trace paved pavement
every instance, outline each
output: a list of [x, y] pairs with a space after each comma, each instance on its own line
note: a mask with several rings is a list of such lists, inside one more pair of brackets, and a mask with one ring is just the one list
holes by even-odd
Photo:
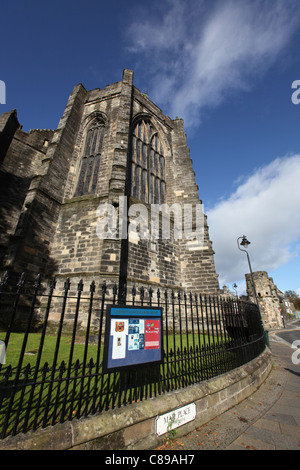
[[[280, 337], [280, 332], [274, 331], [269, 334], [271, 351], [273, 356], [273, 367], [267, 379], [257, 391], [241, 403], [213, 420], [183, 437], [176, 438], [171, 447], [169, 443], [164, 449], [183, 450], [300, 450], [300, 366], [292, 363], [292, 353], [297, 354], [297, 350], [291, 348], [291, 345]], [[300, 329], [297, 337], [300, 341]], [[290, 328], [288, 324], [285, 332]], [[300, 361], [300, 349], [298, 358]]]

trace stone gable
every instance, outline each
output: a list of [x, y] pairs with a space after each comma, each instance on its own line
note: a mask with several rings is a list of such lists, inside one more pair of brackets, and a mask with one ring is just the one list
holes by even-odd
[[[91, 278], [100, 285], [104, 279], [112, 286], [115, 282], [119, 287], [144, 286], [156, 288], [182, 289], [193, 292], [215, 294], [219, 292], [218, 277], [215, 271], [212, 244], [210, 240], [206, 216], [203, 214], [203, 242], [175, 238], [175, 217], [171, 214], [161, 216], [157, 230], [161, 235], [165, 217], [169, 217], [170, 235], [168, 239], [158, 238], [151, 233], [151, 216], [150, 191], [154, 191], [151, 185], [161, 185], [161, 201], [169, 207], [183, 208], [188, 204], [195, 207], [201, 203], [186, 138], [183, 121], [177, 118], [173, 120], [166, 116], [148, 97], [133, 86], [133, 72], [124, 69], [122, 81], [107, 86], [103, 89], [87, 91], [82, 84], [76, 85], [69, 98], [63, 115], [56, 130], [35, 130], [25, 133], [17, 121], [16, 112], [5, 113], [0, 117], [1, 159], [1, 176], [7, 183], [2, 189], [1, 210], [2, 218], [1, 255], [1, 271], [41, 273], [47, 278], [55, 274], [59, 282], [63, 282], [68, 276], [76, 282], [81, 278], [88, 286]], [[97, 232], [100, 210], [107, 203], [112, 209], [118, 223], [121, 213], [142, 204], [148, 216], [144, 237], [139, 237], [137, 233], [121, 239], [119, 230], [122, 226], [117, 223], [115, 237], [103, 239]], [[155, 152], [154, 141], [159, 142], [161, 167], [152, 170], [145, 164], [136, 163], [136, 175], [140, 170], [145, 186], [143, 195], [147, 194], [147, 201], [136, 199], [132, 194], [132, 164], [133, 128], [143, 120], [151, 131], [151, 142], [143, 151], [151, 159], [149, 152]], [[77, 184], [85, 184], [86, 188], [89, 178], [93, 178], [88, 194], [76, 195]], [[94, 145], [98, 126], [103, 127], [101, 141]], [[190, 214], [190, 226], [195, 229], [195, 214]], [[128, 217], [127, 224], [134, 224], [134, 217]], [[125, 201], [125, 208], [120, 207], [120, 201]], [[142, 184], [136, 178], [134, 185]], [[19, 191], [13, 191], [17, 183]]]

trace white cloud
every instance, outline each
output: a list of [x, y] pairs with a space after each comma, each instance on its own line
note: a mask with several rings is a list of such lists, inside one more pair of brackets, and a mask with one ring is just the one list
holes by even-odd
[[[185, 9], [184, 3], [179, 0], [165, 0], [165, 9], [164, 14], [159, 13], [159, 11], [150, 19], [141, 20], [140, 15], [137, 20], [132, 22], [129, 28], [129, 36], [133, 40], [129, 49], [133, 52], [147, 51], [154, 48], [159, 48], [160, 52], [176, 47], [180, 43], [181, 39], [186, 34], [184, 22], [182, 21]], [[150, 14], [149, 9], [146, 13]]]
[[220, 276], [220, 284], [235, 282], [242, 279], [249, 270], [246, 254], [239, 252], [237, 245], [237, 238], [245, 234], [251, 242], [248, 250], [253, 270], [270, 271], [276, 269], [289, 261], [299, 246], [300, 234], [300, 193], [299, 189], [300, 175], [300, 154], [288, 157], [278, 158], [266, 166], [258, 169], [242, 183], [232, 195], [227, 199], [217, 203], [215, 207], [207, 213], [210, 230], [210, 234], [215, 252], [216, 269]]
[[222, 0], [212, 2], [205, 0], [174, 1], [166, 0], [164, 14], [158, 14], [144, 21], [135, 22], [130, 26], [131, 50], [147, 55], [147, 78], [151, 92], [151, 97], [173, 116], [177, 115], [184, 118], [186, 127], [198, 124], [204, 108], [219, 105], [233, 90], [250, 89], [254, 77], [265, 72], [287, 45], [299, 22], [298, 0]]
[[[300, 22], [299, 0], [157, 0], [152, 0], [153, 9], [146, 8], [147, 20], [140, 16], [137, 21], [133, 21], [129, 33], [131, 48], [136, 54], [137, 68], [140, 59], [145, 74], [150, 98], [172, 117], [178, 116], [184, 118], [186, 129], [199, 124], [203, 114], [227, 100], [237, 91], [247, 91], [253, 88], [257, 79], [263, 76], [287, 48]], [[238, 250], [236, 239], [244, 234], [252, 241], [249, 252], [254, 270], [272, 271], [290, 260], [300, 243], [300, 193], [299, 189], [300, 173], [300, 155], [275, 159], [271, 164], [256, 170], [249, 178], [236, 180], [237, 189], [229, 198], [218, 203], [207, 215], [213, 244], [217, 271], [220, 275], [220, 283], [232, 283], [244, 278], [244, 274], [249, 271], [246, 256]]]

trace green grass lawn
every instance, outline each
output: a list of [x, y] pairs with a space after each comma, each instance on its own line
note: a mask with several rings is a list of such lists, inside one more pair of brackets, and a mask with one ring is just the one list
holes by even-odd
[[[198, 335], [194, 335], [190, 334], [182, 334], [181, 340], [179, 334], [176, 334], [174, 338], [173, 334], [169, 334], [168, 338], [164, 337], [164, 349], [168, 345], [169, 352], [176, 350], [184, 350], [185, 348], [197, 347], [213, 342], [213, 338], [208, 339], [208, 336]], [[23, 342], [24, 333], [12, 333], [9, 342], [6, 352], [6, 365], [17, 367]], [[35, 366], [42, 334], [36, 333], [31, 333], [28, 337], [25, 350], [25, 354], [23, 360], [23, 367], [29, 363], [33, 368]], [[40, 364], [47, 362], [51, 366], [53, 360], [57, 339], [56, 335], [46, 335], [43, 346]], [[66, 336], [62, 335], [60, 341], [57, 361], [58, 365], [63, 359], [68, 365], [71, 347], [71, 336]], [[72, 356], [72, 363], [77, 360], [82, 361], [84, 356], [85, 348], [85, 336], [77, 336], [75, 342]], [[89, 343], [87, 351], [88, 360], [92, 359], [96, 362], [98, 345]], [[100, 362], [102, 361], [103, 355], [103, 342], [101, 348]], [[0, 333], [0, 340], [4, 340], [5, 336], [4, 332]]]
[[[23, 342], [24, 334], [22, 333], [12, 333], [9, 342], [6, 352], [6, 365], [10, 365], [14, 367], [18, 365], [18, 363]], [[32, 333], [28, 336], [23, 363], [24, 365], [31, 364], [31, 366], [35, 366], [41, 338], [41, 334], [36, 333]], [[43, 346], [41, 360], [41, 364], [47, 362], [50, 366], [53, 360], [57, 339], [56, 335], [46, 335]], [[71, 336], [61, 336], [57, 361], [57, 364], [64, 360], [68, 364], [71, 346]], [[74, 362], [78, 359], [82, 361], [85, 349], [84, 342], [84, 337], [79, 337], [75, 342], [74, 346], [73, 357]], [[98, 346], [90, 343], [88, 346], [88, 353], [89, 359], [92, 357], [96, 359]], [[5, 333], [0, 333], [0, 340], [4, 341]]]

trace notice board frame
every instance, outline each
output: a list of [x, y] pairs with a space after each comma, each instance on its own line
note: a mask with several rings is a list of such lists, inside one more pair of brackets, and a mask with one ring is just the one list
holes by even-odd
[[[107, 306], [104, 345], [103, 368], [103, 373], [116, 372], [149, 365], [157, 365], [163, 362], [163, 307], [144, 306], [138, 305], [130, 306], [111, 304]], [[118, 355], [117, 349], [121, 350], [120, 357], [113, 357], [113, 354]], [[144, 320], [151, 321], [148, 327]], [[159, 345], [157, 346], [156, 342], [157, 335], [159, 339]], [[148, 341], [147, 338], [151, 340], [154, 335], [155, 341]], [[132, 339], [132, 334], [136, 339], [139, 335], [139, 340]], [[144, 333], [142, 333], [142, 327], [144, 321]], [[120, 339], [120, 349], [118, 346], [118, 339]], [[119, 333], [115, 330], [119, 328]], [[132, 332], [135, 327], [135, 333]], [[144, 334], [144, 343], [142, 336]], [[131, 340], [131, 345], [128, 344]], [[114, 333], [112, 335], [112, 328]], [[158, 334], [157, 327], [159, 328]]]

